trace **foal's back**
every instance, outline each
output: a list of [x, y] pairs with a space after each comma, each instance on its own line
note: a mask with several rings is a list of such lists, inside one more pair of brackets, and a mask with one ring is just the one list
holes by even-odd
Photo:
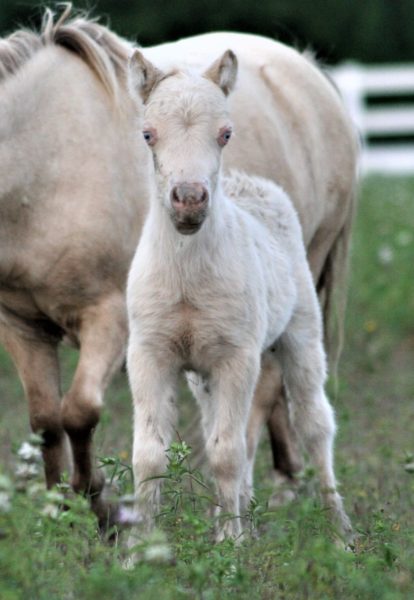
[[267, 229], [270, 238], [286, 249], [287, 255], [295, 249], [302, 257], [303, 251], [303, 235], [299, 223], [297, 214], [290, 199], [281, 187], [270, 180], [262, 177], [252, 176], [240, 171], [233, 170], [227, 176], [223, 177], [222, 183], [224, 191], [234, 204], [250, 215], [259, 223]]

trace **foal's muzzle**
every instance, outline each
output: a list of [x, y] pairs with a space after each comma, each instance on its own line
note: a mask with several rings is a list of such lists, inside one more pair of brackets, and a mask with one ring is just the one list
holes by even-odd
[[170, 195], [172, 211], [172, 220], [177, 230], [182, 234], [187, 235], [195, 233], [199, 230], [207, 214], [209, 195], [207, 190], [201, 183], [183, 183], [173, 187]]

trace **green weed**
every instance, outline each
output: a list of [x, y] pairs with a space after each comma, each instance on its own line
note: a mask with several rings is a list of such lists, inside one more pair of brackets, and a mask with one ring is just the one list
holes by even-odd
[[[414, 596], [414, 331], [414, 282], [413, 271], [414, 243], [414, 179], [371, 178], [363, 182], [354, 236], [345, 350], [341, 361], [338, 394], [334, 399], [339, 429], [336, 452], [341, 490], [356, 533], [353, 551], [345, 551], [332, 543], [332, 527], [319, 502], [312, 470], [305, 472], [296, 498], [289, 505], [270, 510], [267, 504], [272, 493], [271, 460], [267, 439], [261, 442], [256, 469], [256, 498], [246, 515], [255, 532], [238, 545], [231, 541], [215, 544], [214, 492], [206, 475], [194, 466], [190, 446], [181, 440], [170, 446], [167, 472], [163, 473], [164, 499], [154, 534], [141, 542], [138, 565], [128, 572], [122, 567], [126, 555], [122, 534], [113, 545], [103, 540], [85, 499], [71, 493], [66, 483], [52, 493], [45, 490], [39, 467], [35, 438], [29, 441], [35, 450], [19, 444], [28, 437], [28, 419], [15, 373], [7, 354], [0, 350], [0, 391], [2, 396], [0, 444], [0, 597], [5, 600], [163, 599], [275, 599], [402, 600]], [[132, 489], [130, 462], [131, 434], [130, 430], [131, 404], [125, 374], [116, 377], [107, 395], [106, 415], [96, 433], [98, 462], [117, 496], [127, 501]], [[76, 352], [63, 351], [63, 388], [67, 387], [76, 362]], [[187, 422], [195, 405], [183, 394], [182, 407]]]

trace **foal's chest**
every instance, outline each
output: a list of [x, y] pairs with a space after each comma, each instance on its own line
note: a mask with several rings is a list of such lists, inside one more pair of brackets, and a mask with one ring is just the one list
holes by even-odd
[[214, 311], [202, 309], [186, 301], [179, 301], [172, 309], [167, 319], [169, 325], [167, 333], [169, 350], [178, 358], [184, 368], [190, 368], [195, 370], [207, 368], [222, 358], [228, 352], [232, 342], [219, 320], [214, 319]]
[[193, 305], [184, 301], [179, 301], [173, 308], [171, 315], [171, 321], [173, 325], [170, 335], [170, 346], [172, 351], [185, 361], [190, 360], [195, 349], [197, 334], [200, 318], [200, 311]]

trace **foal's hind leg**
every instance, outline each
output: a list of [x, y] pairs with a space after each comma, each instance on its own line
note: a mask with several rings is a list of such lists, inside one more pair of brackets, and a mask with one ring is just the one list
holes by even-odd
[[[321, 340], [320, 323], [316, 312], [304, 310], [295, 315], [281, 339], [280, 350], [284, 379], [292, 406], [292, 417], [300, 438], [303, 442], [311, 461], [318, 471], [324, 503], [329, 508], [340, 531], [346, 538], [352, 534], [351, 524], [344, 510], [341, 498], [336, 489], [336, 483], [333, 466], [333, 445], [335, 433], [335, 423], [333, 410], [324, 392], [325, 372], [325, 356]], [[307, 306], [316, 305], [316, 300], [309, 296]]]
[[57, 351], [57, 343], [53, 341], [48, 342], [36, 335], [36, 329], [31, 333], [23, 334], [4, 325], [0, 325], [0, 340], [10, 354], [16, 366], [28, 401], [31, 427], [33, 431], [42, 434], [43, 438], [42, 452], [43, 454], [46, 483], [49, 488], [55, 484], [59, 483], [62, 472], [65, 468], [70, 470], [71, 462], [70, 452], [61, 422], [60, 401], [59, 369]]
[[[283, 389], [280, 365], [274, 352], [268, 351], [262, 355], [260, 376], [255, 392], [253, 403], [250, 414], [247, 435], [247, 447], [248, 463], [244, 485], [242, 506], [247, 507], [252, 494], [254, 461], [257, 447], [263, 427], [266, 423], [269, 432], [275, 473], [275, 479], [279, 488], [281, 483], [291, 486], [295, 473], [299, 471], [301, 467], [300, 457], [296, 442], [296, 438], [291, 426], [287, 404]], [[275, 491], [273, 504], [283, 503], [292, 498], [294, 494], [290, 489], [281, 491], [280, 489]]]
[[108, 508], [100, 496], [104, 485], [104, 476], [96, 470], [93, 459], [92, 446], [92, 438], [94, 429], [98, 423], [103, 402], [103, 394], [113, 375], [120, 367], [124, 359], [127, 334], [127, 328], [124, 297], [120, 292], [105, 298], [99, 305], [87, 308], [81, 316], [81, 324], [79, 333], [80, 345], [80, 354], [77, 367], [71, 387], [63, 399], [62, 412], [63, 425], [69, 436], [72, 445], [74, 460], [73, 486], [76, 491], [83, 492], [90, 496], [92, 508], [96, 513], [102, 526], [114, 516], [108, 513]]

